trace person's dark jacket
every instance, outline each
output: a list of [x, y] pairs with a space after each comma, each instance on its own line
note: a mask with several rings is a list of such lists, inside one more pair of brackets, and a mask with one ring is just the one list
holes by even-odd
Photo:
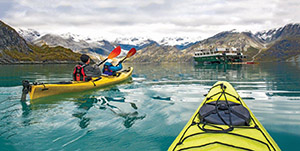
[[[86, 75], [86, 76], [91, 77], [98, 77], [102, 75], [100, 74], [102, 74], [100, 69], [97, 65], [93, 65], [87, 64], [89, 65], [85, 65], [84, 70], [84, 71]], [[82, 63], [79, 64], [84, 65]]]
[[87, 76], [93, 77], [97, 77], [101, 76], [102, 73], [101, 72], [100, 68], [96, 65], [88, 65], [84, 67], [84, 71]]

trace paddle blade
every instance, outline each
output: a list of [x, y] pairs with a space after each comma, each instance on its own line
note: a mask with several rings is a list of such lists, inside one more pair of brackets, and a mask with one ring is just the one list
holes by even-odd
[[111, 59], [117, 57], [121, 52], [121, 47], [119, 46], [117, 47], [109, 54], [108, 59]]
[[126, 58], [128, 58], [132, 56], [136, 53], [136, 49], [135, 48], [131, 48], [129, 52], [127, 53]]
[[101, 62], [97, 64], [99, 66], [105, 62], [106, 60], [114, 58], [118, 56], [121, 52], [121, 47], [119, 46], [117, 47], [113, 50], [112, 51], [106, 59]]
[[118, 66], [121, 62], [122, 64], [125, 60], [126, 59], [132, 56], [136, 53], [136, 49], [135, 48], [131, 48], [129, 52], [127, 53], [126, 57], [124, 57], [120, 62], [119, 60]]

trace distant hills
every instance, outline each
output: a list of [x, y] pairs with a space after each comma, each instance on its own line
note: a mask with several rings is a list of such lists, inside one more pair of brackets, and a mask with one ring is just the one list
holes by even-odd
[[138, 50], [142, 49], [150, 45], [155, 44], [159, 46], [174, 46], [178, 49], [181, 50], [186, 48], [198, 41], [195, 39], [191, 39], [187, 37], [182, 38], [182, 37], [173, 38], [167, 37], [162, 38], [160, 41], [155, 41], [147, 38], [141, 37], [122, 38], [118, 38], [113, 41], [108, 41], [100, 37], [96, 38], [86, 37], [79, 35], [68, 33], [60, 35], [57, 35], [49, 33], [45, 34], [41, 34], [37, 31], [32, 29], [18, 29], [19, 34], [26, 40], [31, 43], [38, 44], [45, 43], [52, 46], [62, 46], [71, 49], [75, 51], [79, 51], [83, 49], [93, 49], [97, 48], [98, 49], [111, 50], [113, 45], [114, 46], [120, 45], [124, 50], [129, 50], [134, 47]]
[[53, 47], [49, 47], [49, 46], [45, 44], [41, 46], [34, 45], [29, 43], [22, 38], [14, 29], [1, 21], [0, 22], [0, 37], [1, 35], [0, 42], [0, 64], [6, 64], [29, 63], [62, 63], [75, 62], [79, 61], [79, 58], [80, 54], [76, 53], [69, 49], [64, 48], [60, 46]]
[[257, 32], [254, 36], [258, 38], [264, 43], [270, 44], [271, 43], [275, 41], [279, 40], [283, 38], [299, 36], [300, 34], [300, 24], [288, 24], [287, 26], [281, 27], [277, 29], [273, 29], [265, 31], [259, 32]]
[[[163, 53], [159, 56], [151, 55], [150, 54], [148, 49], [142, 49], [139, 56], [134, 56], [133, 61], [138, 62], [144, 62], [146, 57], [151, 61], [159, 60], [160, 61], [169, 61], [174, 60], [182, 62], [188, 61], [192, 61], [194, 53], [202, 49], [207, 49], [219, 47], [226, 47], [224, 48], [233, 47], [240, 48], [247, 57], [247, 61], [271, 61], [269, 62], [278, 61], [282, 62], [287, 61], [300, 62], [300, 24], [289, 24], [285, 26], [277, 29], [266, 30], [266, 31], [258, 32], [254, 34], [250, 32], [236, 32], [235, 30], [227, 31], [222, 32], [215, 35], [206, 39], [196, 42], [190, 45], [186, 48], [182, 50], [178, 49], [174, 46], [168, 46], [160, 47], [154, 50], [160, 49], [158, 50], [168, 52], [170, 53]], [[178, 50], [177, 53], [174, 49]], [[160, 59], [157, 57], [161, 57]]]
[[[19, 59], [23, 58], [30, 57], [26, 60], [43, 61], [50, 59], [41, 59], [37, 52], [37, 48], [42, 49], [47, 47], [47, 51], [56, 47], [69, 52], [75, 52], [73, 56], [78, 56], [78, 53], [92, 53], [107, 56], [114, 47], [120, 45], [124, 51], [122, 55], [126, 55], [126, 51], [134, 47], [138, 50], [137, 54], [131, 57], [129, 61], [136, 62], [182, 62], [193, 61], [193, 54], [201, 49], [208, 49], [218, 47], [233, 47], [240, 48], [247, 57], [248, 60], [257, 61], [287, 61], [300, 62], [300, 24], [289, 24], [283, 27], [276, 29], [265, 30], [257, 33], [247, 32], [238, 32], [234, 30], [221, 32], [213, 36], [203, 40], [191, 39], [184, 37], [171, 38], [165, 37], [159, 41], [155, 41], [150, 39], [141, 37], [123, 38], [119, 38], [113, 41], [109, 41], [102, 38], [95, 38], [85, 37], [69, 33], [61, 35], [57, 35], [49, 33], [42, 34], [32, 29], [18, 29], [18, 33], [12, 28], [2, 22], [1, 21], [0, 35], [6, 37], [0, 39], [0, 54], [2, 57], [1, 62], [14, 62]], [[16, 55], [21, 55], [20, 58], [9, 56], [8, 50], [9, 52], [16, 51]], [[4, 56], [8, 56], [9, 59], [4, 59]], [[75, 57], [69, 60], [76, 60]]]
[[261, 38], [259, 39], [266, 45], [266, 49], [262, 49], [263, 51], [257, 56], [256, 60], [259, 61], [287, 61], [300, 62], [300, 24], [289, 24], [285, 26], [280, 28], [258, 33], [257, 32], [256, 36]]
[[269, 48], [265, 50], [260, 53], [256, 60], [259, 61], [277, 61], [281, 62], [285, 61], [294, 62], [300, 62], [300, 36], [286, 36], [288, 37], [281, 38], [273, 44], [268, 47]]

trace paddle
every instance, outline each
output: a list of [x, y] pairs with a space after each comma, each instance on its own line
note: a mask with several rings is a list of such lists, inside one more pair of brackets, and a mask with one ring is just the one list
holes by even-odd
[[30, 84], [28, 80], [23, 80], [22, 83], [23, 86], [21, 99], [22, 103], [24, 101], [26, 101], [26, 96], [30, 90]]
[[124, 60], [132, 56], [136, 53], [136, 49], [135, 48], [131, 48], [129, 52], [127, 53], [126, 57], [125, 57], [120, 61], [119, 61], [118, 65], [123, 62], [126, 61]]
[[119, 46], [117, 47], [113, 50], [112, 51], [106, 59], [101, 62], [97, 64], [99, 66], [109, 59], [111, 59], [117, 57], [121, 52], [121, 47]]

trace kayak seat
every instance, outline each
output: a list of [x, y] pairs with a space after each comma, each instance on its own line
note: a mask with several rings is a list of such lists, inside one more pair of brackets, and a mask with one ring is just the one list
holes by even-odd
[[72, 82], [70, 81], [60, 81], [62, 82], [53, 83], [56, 84], [72, 84]]
[[114, 76], [119, 77], [121, 74], [121, 72], [117, 72], [116, 74], [112, 75], [102, 74], [102, 76], [107, 77], [113, 77]]
[[207, 103], [202, 106], [199, 111], [200, 119], [201, 123], [206, 123], [222, 125], [242, 126], [249, 126], [250, 118], [250, 114], [248, 110], [243, 106], [240, 104], [228, 101], [227, 100], [228, 104], [224, 101], [212, 101], [214, 102]]

